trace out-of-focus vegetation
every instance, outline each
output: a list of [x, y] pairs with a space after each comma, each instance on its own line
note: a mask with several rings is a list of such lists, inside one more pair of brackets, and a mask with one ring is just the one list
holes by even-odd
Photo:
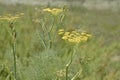
[[[119, 17], [120, 11], [115, 11], [115, 12], [109, 9], [107, 10], [101, 10], [93, 9], [89, 10], [81, 6], [65, 6], [66, 10], [62, 25], [60, 23], [60, 27], [65, 29], [67, 31], [71, 31], [75, 29], [77, 29], [81, 31], [87, 31], [87, 32], [92, 34], [92, 37], [88, 42], [80, 44], [77, 46], [76, 53], [74, 56], [73, 60], [69, 68], [68, 75], [68, 80], [71, 80], [75, 75], [78, 71], [79, 74], [75, 80], [120, 80], [120, 47], [120, 33], [119, 35], [120, 29], [120, 15]], [[43, 14], [42, 9], [47, 8], [43, 6], [34, 6], [17, 4], [12, 6], [13, 5], [4, 5], [0, 4], [0, 16], [8, 14], [11, 14], [16, 15], [14, 14], [24, 13], [24, 16], [20, 19], [15, 22], [16, 30], [17, 34], [16, 43], [17, 63], [16, 61], [17, 67], [17, 80], [64, 80], [66, 79], [65, 72], [66, 64], [69, 62], [70, 58], [70, 54], [72, 53], [71, 44], [69, 44], [62, 40], [60, 36], [57, 36], [57, 40], [54, 44], [52, 48], [45, 50], [39, 38], [39, 33], [41, 33], [41, 25], [39, 24], [34, 23], [34, 19], [39, 19], [41, 22], [43, 19], [47, 21], [43, 24], [47, 26], [51, 25], [52, 21], [51, 17], [52, 16]], [[13, 65], [13, 59], [11, 46], [12, 42], [11, 37], [9, 33], [8, 23], [6, 21], [0, 20], [0, 80], [9, 80], [14, 79], [13, 70], [14, 72]], [[48, 6], [51, 7], [56, 7], [54, 6]], [[58, 34], [57, 31], [56, 34]], [[43, 18], [46, 17], [48, 18]]]

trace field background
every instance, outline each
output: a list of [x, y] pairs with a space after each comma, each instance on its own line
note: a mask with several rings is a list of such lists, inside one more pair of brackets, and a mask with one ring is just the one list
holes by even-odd
[[[17, 53], [17, 68], [18, 80], [58, 80], [60, 79], [57, 79], [56, 71], [62, 70], [65, 69], [65, 65], [68, 63], [70, 55], [68, 54], [69, 50], [68, 50], [70, 46], [69, 46], [62, 41], [60, 42], [58, 41], [54, 47], [46, 51], [44, 51], [42, 47], [39, 39], [37, 34], [40, 30], [39, 31], [40, 27], [41, 26], [34, 24], [33, 19], [40, 18], [41, 18], [41, 15], [34, 9], [37, 8], [40, 10], [47, 7], [63, 7], [65, 4], [68, 10], [67, 10], [64, 22], [62, 26], [66, 27], [67, 31], [72, 29], [77, 28], [84, 30], [92, 34], [92, 39], [86, 43], [78, 47], [77, 53], [70, 67], [69, 74], [69, 80], [81, 69], [82, 69], [82, 73], [81, 74], [77, 80], [120, 80], [120, 26], [120, 1], [118, 0], [84, 0], [80, 0], [71, 1], [73, 0], [60, 1], [52, 0], [53, 2], [46, 0], [44, 0], [43, 4], [42, 5], [42, 0], [36, 0], [32, 2], [25, 0], [12, 0], [11, 1], [5, 0], [0, 0], [0, 16], [7, 14], [11, 14], [24, 13], [24, 16], [19, 20], [15, 23], [16, 27], [17, 35], [17, 45], [16, 49]], [[11, 79], [7, 78], [13, 70], [13, 59], [11, 47], [11, 40], [8, 31], [8, 23], [3, 21], [0, 21], [0, 80], [9, 80]], [[65, 77], [61, 77], [60, 80], [66, 80], [65, 79]], [[20, 4], [23, 3], [25, 4]]]

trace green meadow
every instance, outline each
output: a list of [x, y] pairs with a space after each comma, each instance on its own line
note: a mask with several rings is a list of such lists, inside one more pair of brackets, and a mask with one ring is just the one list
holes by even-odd
[[[34, 6], [17, 4], [12, 6], [13, 5], [6, 5], [0, 4], [0, 40], [0, 80], [120, 80], [120, 10], [115, 11], [111, 9], [100, 10], [96, 9], [88, 9], [81, 6], [63, 6], [59, 7], [53, 6]], [[90, 39], [86, 41], [75, 43], [69, 42], [66, 40], [62, 39], [62, 35], [58, 34], [59, 29], [63, 29], [67, 32], [71, 32], [76, 30], [78, 32], [85, 32], [92, 35]], [[55, 16], [48, 13], [50, 12], [45, 12], [42, 10], [48, 7], [52, 9], [53, 8], [63, 8], [64, 12], [62, 14]], [[5, 15], [9, 14], [16, 15], [21, 13], [25, 14], [14, 22], [12, 21], [11, 23], [1, 18]], [[51, 32], [47, 31], [51, 28]], [[10, 25], [13, 25], [11, 29]], [[15, 47], [13, 45], [15, 41]]]

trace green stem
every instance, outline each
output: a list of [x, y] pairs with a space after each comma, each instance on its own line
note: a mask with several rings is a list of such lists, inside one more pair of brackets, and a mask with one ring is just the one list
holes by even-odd
[[71, 58], [69, 62], [66, 66], [66, 80], [68, 80], [68, 71], [71, 64], [72, 63], [75, 52], [75, 49], [71, 55]]
[[47, 46], [45, 41], [41, 35], [42, 34], [38, 34], [40, 39], [42, 42], [45, 49], [47, 49]]
[[13, 50], [14, 63], [14, 73], [15, 79], [17, 79], [17, 75], [16, 71], [17, 73], [16, 64], [16, 41], [13, 42], [13, 48], [12, 46]]
[[[49, 48], [51, 48], [51, 42], [52, 40], [51, 40], [51, 36], [50, 33], [51, 33], [51, 30], [52, 28], [50, 28], [50, 32], [49, 30], [44, 23], [39, 25], [41, 25], [42, 34], [43, 34], [43, 36], [40, 36], [43, 42], [44, 43], [43, 45], [45, 46], [46, 45], [46, 50], [47, 48], [49, 49]], [[45, 39], [45, 31], [47, 33], [47, 37], [48, 37], [48, 42], [46, 42], [47, 40]], [[44, 45], [44, 44], [46, 44]], [[48, 46], [47, 46], [48, 45]]]
[[41, 28], [41, 32], [43, 32], [39, 34], [38, 32], [39, 37], [42, 41], [44, 48], [47, 49], [47, 47], [45, 35], [45, 31], [47, 31], [47, 30], [44, 24], [40, 23]]
[[49, 32], [51, 33], [52, 30], [54, 26], [55, 22], [55, 17], [53, 15], [53, 21]]
[[53, 15], [53, 21], [49, 31], [48, 31], [49, 43], [49, 48], [53, 47], [52, 46], [53, 40], [53, 38], [51, 38], [51, 33], [55, 23], [55, 17]]
[[12, 44], [13, 42], [12, 47], [13, 52], [14, 64], [14, 74], [15, 80], [17, 80], [17, 71], [16, 67], [17, 69], [16, 62], [16, 33], [15, 29], [14, 24], [13, 22], [8, 23], [11, 24], [8, 26], [12, 29], [11, 30], [12, 35], [11, 33], [13, 41]]
[[71, 80], [75, 80], [81, 75], [82, 71], [82, 69], [80, 69], [74, 76]]

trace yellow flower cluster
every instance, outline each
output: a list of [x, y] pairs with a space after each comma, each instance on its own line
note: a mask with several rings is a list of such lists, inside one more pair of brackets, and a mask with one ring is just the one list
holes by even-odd
[[14, 16], [13, 16], [10, 14], [8, 14], [4, 16], [0, 16], [0, 20], [5, 20], [11, 22], [16, 20], [20, 18], [20, 16], [23, 16], [24, 14], [25, 13], [21, 13], [19, 14], [18, 14]]
[[56, 16], [57, 15], [58, 15], [63, 12], [63, 9], [56, 8], [50, 9], [51, 8], [46, 8], [42, 10], [50, 13], [51, 13], [51, 14]]
[[68, 42], [77, 43], [84, 42], [88, 40], [91, 36], [91, 35], [84, 32], [81, 32], [81, 33], [75, 30], [70, 32], [65, 32], [64, 29], [60, 29], [58, 32], [59, 35], [62, 35], [62, 39], [68, 41]]

